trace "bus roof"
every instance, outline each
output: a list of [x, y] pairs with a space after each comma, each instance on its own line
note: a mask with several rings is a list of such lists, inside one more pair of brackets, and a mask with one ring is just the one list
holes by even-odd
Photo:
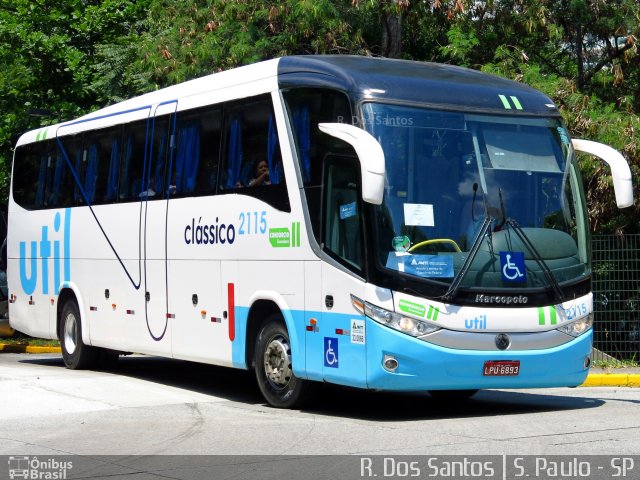
[[[48, 138], [54, 137], [59, 134], [65, 135], [73, 132], [76, 125], [98, 119], [106, 119], [94, 125], [103, 127], [110, 122], [108, 118], [127, 112], [141, 111], [145, 109], [152, 112], [160, 105], [191, 97], [234, 87], [237, 89], [236, 98], [242, 98], [241, 92], [246, 91], [248, 96], [277, 89], [277, 66], [280, 59], [273, 59], [212, 74], [153, 91], [97, 110], [75, 119], [56, 124], [43, 127], [24, 133], [18, 141], [16, 146]], [[111, 120], [111, 123], [119, 123], [119, 120]], [[247, 88], [248, 84], [259, 85]]]
[[[529, 115], [559, 116], [559, 112], [550, 98], [538, 91], [520, 83], [473, 70], [444, 64], [347, 55], [311, 55], [283, 57], [237, 68], [199, 78], [155, 91], [97, 110], [75, 120], [36, 129], [21, 136], [18, 145], [56, 136], [58, 128], [159, 104], [208, 92], [259, 82], [265, 92], [279, 88], [308, 86], [336, 88], [349, 93], [355, 100], [394, 101], [430, 105], [446, 109]], [[67, 128], [64, 133], [72, 133]]]
[[346, 55], [329, 55], [325, 56], [294, 56], [281, 58], [278, 67], [279, 85], [284, 88], [305, 84], [339, 88], [360, 99], [370, 99], [378, 101], [392, 100], [412, 103], [412, 102], [459, 110], [476, 110], [485, 112], [533, 115], [558, 116], [559, 112], [551, 99], [540, 92], [523, 84], [474, 70], [444, 64]]

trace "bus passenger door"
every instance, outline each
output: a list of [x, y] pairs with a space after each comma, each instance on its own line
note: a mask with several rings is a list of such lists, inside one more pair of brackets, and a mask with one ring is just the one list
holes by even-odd
[[143, 203], [142, 218], [144, 236], [142, 244], [143, 267], [142, 276], [142, 292], [145, 298], [145, 308], [144, 317], [148, 338], [152, 345], [151, 349], [167, 355], [171, 354], [171, 321], [168, 317], [167, 249], [166, 244], [169, 191], [166, 172], [172, 157], [177, 101], [159, 105], [149, 126], [149, 134], [151, 139], [142, 180], [140, 198]]
[[326, 381], [360, 387], [366, 387], [366, 337], [364, 333], [364, 318], [352, 307], [351, 296], [358, 281], [348, 270], [361, 275], [364, 267], [364, 243], [362, 221], [362, 204], [359, 191], [360, 175], [359, 164], [354, 156], [347, 155], [329, 155], [325, 158], [323, 178], [324, 187], [322, 203], [322, 223], [323, 249], [335, 261], [322, 263], [322, 294], [323, 298], [321, 331], [323, 343], [322, 347], [323, 377]]

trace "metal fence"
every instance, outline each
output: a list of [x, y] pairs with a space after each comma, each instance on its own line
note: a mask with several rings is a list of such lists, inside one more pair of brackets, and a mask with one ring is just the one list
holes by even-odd
[[[594, 326], [594, 346], [597, 350], [618, 360], [640, 360], [640, 235], [594, 235], [592, 239], [594, 308], [595, 317]], [[597, 352], [594, 359], [599, 359]]]

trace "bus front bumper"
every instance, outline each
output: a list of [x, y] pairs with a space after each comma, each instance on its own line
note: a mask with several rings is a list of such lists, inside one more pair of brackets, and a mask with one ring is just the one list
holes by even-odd
[[[499, 388], [510, 389], [556, 387], [573, 387], [581, 385], [588, 375], [593, 335], [592, 330], [559, 346], [535, 350], [467, 350], [460, 348], [445, 348], [395, 331], [368, 319], [367, 326], [367, 388], [382, 390], [407, 391]], [[484, 376], [485, 361], [519, 361], [519, 370], [516, 376]], [[391, 372], [383, 366], [384, 360], [390, 358], [397, 360], [397, 368]]]

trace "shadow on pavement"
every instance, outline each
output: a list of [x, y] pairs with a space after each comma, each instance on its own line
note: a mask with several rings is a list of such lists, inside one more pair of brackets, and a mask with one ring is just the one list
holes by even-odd
[[[327, 384], [317, 384], [312, 400], [300, 410], [309, 414], [377, 421], [407, 421], [431, 419], [464, 418], [519, 414], [553, 411], [577, 411], [599, 407], [608, 399], [582, 397], [568, 393], [576, 391], [562, 388], [554, 389], [551, 395], [548, 388], [538, 393], [534, 390], [482, 390], [470, 399], [457, 401], [436, 400], [427, 393], [396, 393], [367, 391]], [[120, 375], [191, 391], [249, 405], [266, 406], [257, 386], [253, 372], [165, 358], [133, 355], [121, 358], [113, 368], [101, 370], [102, 374]], [[38, 365], [65, 368], [61, 357], [30, 356], [20, 362]]]

